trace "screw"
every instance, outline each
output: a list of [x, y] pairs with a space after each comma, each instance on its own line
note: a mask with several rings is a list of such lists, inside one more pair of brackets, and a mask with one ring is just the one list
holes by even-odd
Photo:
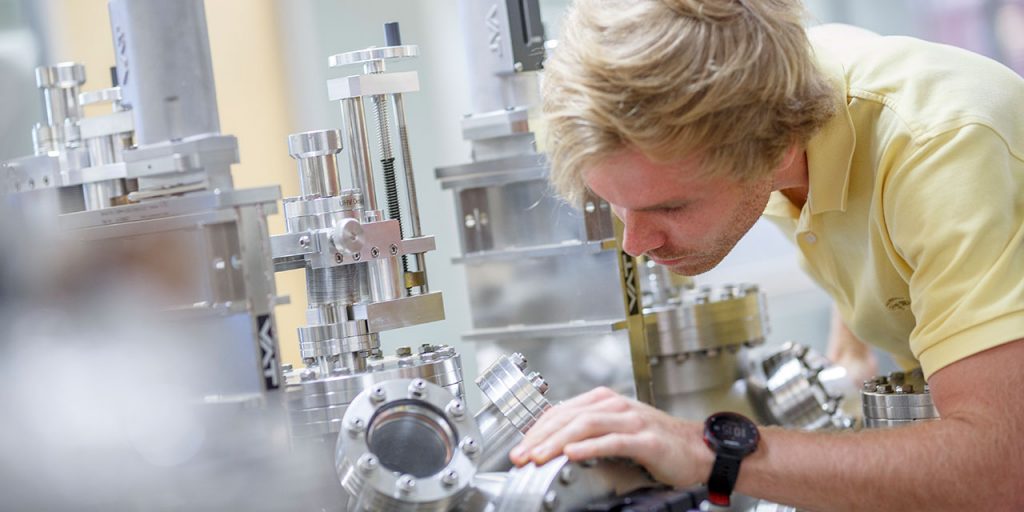
[[335, 262], [340, 264], [341, 263], [343, 262], [343, 255], [340, 253], [336, 253], [335, 256]]
[[674, 356], [675, 363], [677, 364], [681, 364], [685, 362], [689, 359], [690, 355], [687, 353], [679, 353]]
[[467, 437], [460, 443], [463, 452], [467, 455], [471, 457], [475, 456], [479, 451], [479, 446], [473, 438]]
[[657, 366], [659, 362], [659, 358], [657, 357], [650, 357], [649, 360], [649, 366]]
[[315, 379], [316, 375], [315, 371], [310, 368], [306, 368], [301, 371], [300, 376], [301, 381], [307, 381]]
[[596, 205], [591, 201], [587, 201], [584, 208], [586, 213], [592, 213], [597, 210], [596, 209]]
[[426, 343], [421, 345], [419, 350], [420, 354], [435, 352], [436, 351], [436, 347], [428, 343]]
[[396, 357], [408, 357], [412, 355], [412, 351], [411, 347], [405, 346], [396, 348]]
[[562, 484], [567, 485], [571, 484], [575, 479], [575, 474], [573, 471], [571, 466], [564, 466], [559, 473], [559, 478]]
[[310, 238], [307, 234], [307, 236], [303, 236], [299, 238], [298, 243], [302, 248], [307, 248], [310, 246], [310, 242], [311, 242]]
[[373, 258], [377, 258], [379, 256], [380, 252], [378, 248], [376, 247], [372, 247], [371, 250], [371, 255]]
[[357, 252], [352, 255], [353, 260], [356, 261], [360, 261], [361, 259], [361, 253], [359, 253]]
[[402, 475], [396, 483], [397, 488], [403, 493], [407, 494], [412, 492], [415, 488], [416, 484], [416, 478], [410, 475]]
[[456, 419], [460, 419], [464, 417], [465, 413], [465, 408], [462, 402], [456, 399], [448, 403], [446, 407], [446, 412]]
[[355, 436], [361, 433], [365, 430], [365, 424], [363, 420], [359, 418], [355, 418], [349, 422], [348, 430], [351, 435]]
[[390, 248], [390, 252], [393, 256], [398, 254], [399, 249], [397, 245], [395, 244], [391, 244]]
[[451, 487], [458, 483], [459, 478], [457, 472], [453, 470], [448, 470], [442, 475], [441, 479], [441, 483], [446, 487]]
[[362, 472], [369, 474], [376, 470], [378, 466], [378, 459], [374, 455], [370, 454], [365, 454], [358, 459], [357, 465]]
[[370, 397], [373, 402], [382, 402], [386, 400], [386, 393], [383, 387], [379, 386], [375, 388], [371, 393]]
[[543, 377], [542, 375], [537, 372], [531, 372], [528, 378], [536, 389], [542, 394], [544, 394], [549, 390], [549, 385]]
[[558, 497], [557, 492], [553, 490], [549, 490], [544, 496], [543, 501], [543, 505], [544, 509], [548, 511], [552, 511], [556, 509], [558, 502]]
[[293, 369], [293, 365], [290, 363], [285, 363], [281, 365], [282, 372], [288, 373], [286, 372], [291, 372]]

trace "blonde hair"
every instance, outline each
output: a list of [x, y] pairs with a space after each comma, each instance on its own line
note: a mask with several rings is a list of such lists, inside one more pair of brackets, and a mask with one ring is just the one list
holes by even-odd
[[575, 0], [568, 14], [559, 44], [544, 67], [543, 108], [547, 126], [546, 143], [551, 165], [551, 182], [558, 193], [576, 205], [585, 194], [584, 171], [596, 161], [628, 147], [659, 163], [670, 163], [697, 154], [707, 174], [730, 175], [740, 179], [762, 176], [778, 166], [790, 145], [804, 143], [835, 113], [834, 93], [825, 76], [816, 68], [802, 20], [803, 11], [799, 0]]

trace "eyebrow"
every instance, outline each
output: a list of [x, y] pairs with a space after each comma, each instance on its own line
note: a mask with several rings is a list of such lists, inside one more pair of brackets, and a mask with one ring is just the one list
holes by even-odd
[[679, 200], [672, 200], [645, 207], [632, 209], [635, 211], [650, 211], [665, 210], [677, 208], [690, 204], [693, 200], [684, 199]]

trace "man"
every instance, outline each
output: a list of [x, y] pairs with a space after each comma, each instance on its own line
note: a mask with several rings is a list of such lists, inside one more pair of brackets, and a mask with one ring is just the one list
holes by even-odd
[[[740, 493], [814, 510], [1024, 510], [1024, 261], [1024, 81], [1003, 66], [963, 50], [911, 39], [826, 31], [811, 44], [801, 24], [801, 6], [794, 0], [577, 0], [568, 15], [560, 45], [546, 67], [544, 99], [553, 184], [568, 200], [577, 201], [588, 190], [607, 201], [625, 225], [624, 250], [645, 255], [681, 274], [699, 274], [715, 266], [762, 213], [776, 220], [798, 245], [804, 268], [831, 294], [842, 319], [845, 344], [855, 347], [859, 337], [892, 353], [905, 364], [922, 367], [942, 419], [897, 429], [831, 434], [761, 428], [758, 448], [743, 460], [735, 489]], [[716, 456], [705, 444], [700, 423], [680, 420], [600, 388], [551, 408], [510, 455], [515, 464], [543, 463], [562, 453], [575, 460], [604, 456], [627, 456], [644, 465], [657, 479], [681, 487], [707, 482]]]

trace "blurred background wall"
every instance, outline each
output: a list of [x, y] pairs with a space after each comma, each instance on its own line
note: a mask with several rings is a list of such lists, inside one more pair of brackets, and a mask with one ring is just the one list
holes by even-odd
[[[434, 167], [468, 162], [470, 149], [462, 140], [458, 120], [470, 109], [455, 0], [207, 0], [206, 5], [222, 130], [239, 138], [241, 163], [233, 168], [238, 186], [281, 185], [284, 197], [297, 193], [297, 177], [285, 143], [288, 133], [341, 126], [339, 106], [327, 100], [325, 80], [347, 73], [327, 68], [328, 55], [383, 43], [382, 23], [400, 20], [405, 43], [420, 44], [422, 57], [395, 67], [419, 70], [422, 90], [406, 99], [424, 233], [436, 235], [438, 250], [427, 257], [432, 288], [444, 291], [447, 321], [383, 334], [384, 349], [427, 342], [452, 344], [464, 355], [467, 376], [476, 374], [470, 347], [460, 341], [460, 334], [470, 328], [463, 269], [450, 263], [459, 252], [452, 197], [433, 178]], [[73, 60], [86, 64], [88, 79], [86, 91], [109, 86], [108, 68], [114, 61], [105, 0], [0, 0], [0, 160], [31, 153], [30, 127], [41, 117], [41, 101], [34, 87], [33, 68], [40, 63]], [[1020, 72], [1024, 69], [1024, 0], [807, 0], [811, 23], [846, 22], [885, 34], [906, 34], [960, 46], [998, 59]], [[698, 283], [756, 282], [768, 293], [773, 343], [791, 339], [824, 349], [830, 307], [827, 297], [796, 268], [794, 248], [771, 226], [759, 223], [720, 267], [698, 279]], [[279, 294], [291, 296], [291, 304], [278, 309], [283, 354], [288, 362], [299, 364], [295, 328], [304, 322], [304, 282], [301, 270], [278, 274]], [[557, 38], [567, 0], [541, 0], [548, 38]], [[270, 220], [273, 234], [284, 231], [280, 214]], [[475, 386], [468, 386], [471, 402], [477, 402]]]

